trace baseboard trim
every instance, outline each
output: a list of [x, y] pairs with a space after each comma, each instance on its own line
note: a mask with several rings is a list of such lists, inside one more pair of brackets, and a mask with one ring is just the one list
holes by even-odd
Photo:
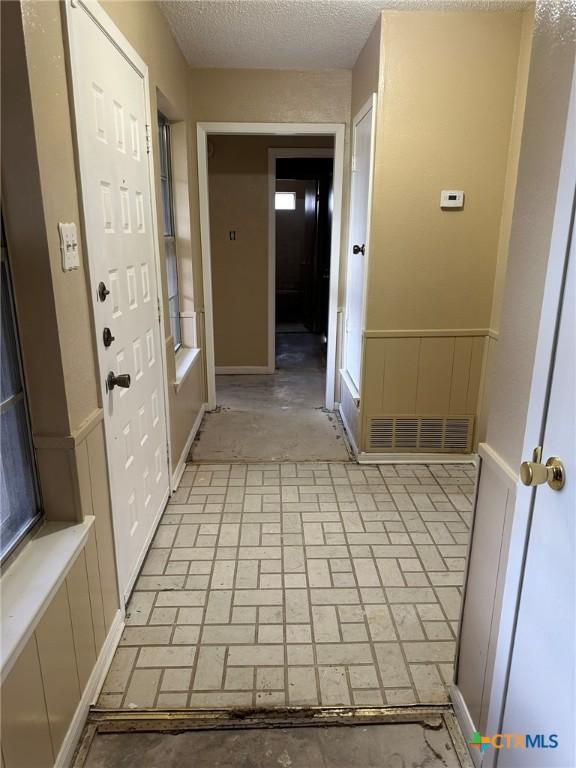
[[357, 456], [358, 463], [363, 464], [391, 464], [395, 463], [414, 464], [434, 464], [438, 463], [447, 464], [458, 464], [465, 463], [477, 465], [478, 459], [477, 454], [435, 453], [376, 453], [360, 452]]
[[119, 609], [116, 613], [102, 648], [75, 712], [54, 764], [54, 768], [69, 768], [72, 764], [75, 751], [83, 730], [90, 708], [96, 701], [102, 687], [124, 627], [124, 613]]
[[179, 483], [185, 470], [187, 457], [188, 457], [192, 444], [196, 436], [207, 408], [207, 404], [203, 403], [201, 406], [188, 437], [183, 451], [176, 467], [172, 475], [171, 490], [173, 493], [177, 488]]
[[349, 443], [354, 456], [357, 459], [359, 453], [354, 437], [353, 433], [348, 423], [343, 409], [341, 403], [337, 403], [337, 409], [346, 433], [346, 437]]
[[270, 374], [275, 373], [275, 366], [216, 366], [215, 371], [216, 375], [247, 375]]
[[[471, 741], [473, 734], [477, 729], [473, 722], [472, 718], [461, 693], [456, 685], [451, 685], [449, 692], [455, 715], [466, 744]], [[475, 768], [481, 768], [482, 760], [482, 753], [478, 750], [468, 748], [468, 752]]]

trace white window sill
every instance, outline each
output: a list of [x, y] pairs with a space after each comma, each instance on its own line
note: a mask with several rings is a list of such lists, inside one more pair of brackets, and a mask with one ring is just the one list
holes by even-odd
[[84, 545], [95, 518], [88, 515], [81, 523], [48, 522], [40, 528], [38, 532], [23, 549], [1, 577], [0, 586], [2, 597], [1, 605], [0, 650], [0, 681], [3, 682], [26, 643], [34, 631], [48, 605], [64, 580], [76, 557]]
[[174, 383], [175, 391], [178, 392], [192, 369], [196, 361], [200, 356], [200, 348], [194, 348], [180, 347], [175, 356], [176, 368], [176, 378]]

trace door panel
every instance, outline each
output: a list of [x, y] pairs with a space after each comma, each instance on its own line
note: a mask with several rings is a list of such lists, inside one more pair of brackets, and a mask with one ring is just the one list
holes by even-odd
[[[355, 118], [353, 128], [353, 151], [354, 163], [351, 192], [350, 223], [349, 244], [347, 262], [345, 340], [345, 368], [356, 389], [360, 392], [362, 355], [362, 339], [364, 319], [365, 279], [368, 241], [369, 216], [371, 201], [371, 180], [373, 165], [373, 103]], [[360, 246], [361, 250], [354, 254], [354, 246]]]
[[[150, 179], [146, 139], [146, 84], [142, 73], [133, 66], [81, 5], [69, 9], [72, 67], [84, 213], [107, 444], [119, 581], [122, 593], [127, 597], [158, 517], [165, 504], [169, 489], [166, 421], [157, 290]], [[107, 388], [106, 379], [109, 372], [131, 375], [130, 388]], [[107, 347], [103, 340], [103, 328], [109, 328], [114, 339]], [[102, 281], [111, 293], [99, 299], [98, 284]]]
[[[543, 461], [554, 455], [563, 461], [566, 471], [566, 484], [562, 490], [554, 491], [545, 484], [537, 486], [514, 642], [503, 724], [503, 733], [542, 734], [549, 748], [500, 750], [497, 764], [499, 768], [566, 768], [576, 765], [575, 732], [576, 710], [575, 706], [576, 556], [576, 463], [575, 440], [576, 429], [575, 378], [576, 313], [575, 290], [576, 278], [574, 242], [568, 268], [543, 446]], [[550, 748], [549, 734], [558, 734], [558, 747]]]

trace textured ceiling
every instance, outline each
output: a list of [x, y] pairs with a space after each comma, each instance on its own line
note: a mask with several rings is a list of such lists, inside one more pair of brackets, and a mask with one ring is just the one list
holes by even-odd
[[326, 68], [352, 68], [381, 10], [394, 8], [431, 9], [452, 8], [473, 9], [520, 8], [528, 3], [511, 0], [163, 0], [159, 4], [189, 64], [193, 67], [238, 68], [290, 68], [303, 69]]

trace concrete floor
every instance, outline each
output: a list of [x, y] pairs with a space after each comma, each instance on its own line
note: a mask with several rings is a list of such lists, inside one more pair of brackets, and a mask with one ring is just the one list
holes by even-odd
[[325, 368], [324, 347], [319, 336], [308, 333], [278, 333], [276, 341], [276, 373], [266, 375], [228, 375], [216, 377], [218, 410], [206, 415], [197, 439], [192, 448], [189, 460], [194, 462], [245, 461], [345, 461], [350, 458], [341, 427], [335, 415], [323, 411], [325, 391]]
[[190, 731], [177, 734], [144, 733], [96, 734], [83, 768], [128, 768], [136, 765], [140, 768], [262, 768], [409, 768], [464, 768], [457, 755], [449, 732], [441, 718], [433, 724], [413, 723], [379, 724], [331, 727], [260, 728], [241, 730]]

